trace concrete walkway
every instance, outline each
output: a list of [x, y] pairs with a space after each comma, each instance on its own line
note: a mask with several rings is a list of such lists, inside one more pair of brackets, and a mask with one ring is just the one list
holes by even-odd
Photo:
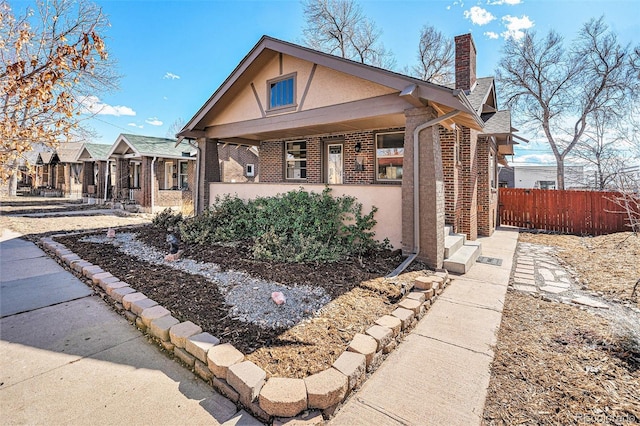
[[499, 228], [491, 238], [482, 238], [482, 256], [500, 259], [502, 265], [476, 263], [467, 274], [457, 277], [413, 330], [383, 364], [347, 402], [330, 422], [331, 425], [477, 425], [481, 422], [490, 374], [490, 366], [500, 324], [505, 296], [509, 281], [518, 234], [517, 228]]
[[138, 424], [249, 425], [260, 424], [187, 370], [163, 354], [123, 318], [114, 312], [88, 287], [61, 267], [32, 243], [19, 239], [18, 235], [5, 232], [0, 238], [0, 412], [1, 424], [62, 424], [85, 425]]

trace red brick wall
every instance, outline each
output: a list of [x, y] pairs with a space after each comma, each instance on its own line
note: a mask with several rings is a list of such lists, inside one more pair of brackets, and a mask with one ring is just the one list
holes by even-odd
[[445, 190], [445, 222], [453, 227], [453, 232], [461, 232], [462, 208], [462, 195], [460, 177], [461, 163], [457, 162], [457, 152], [460, 148], [459, 142], [456, 150], [456, 134], [459, 138], [459, 131], [455, 131], [440, 126], [440, 138], [442, 153]]
[[477, 207], [478, 203], [477, 196], [478, 179], [477, 142], [477, 131], [462, 126], [460, 133], [460, 140], [461, 158], [462, 166], [460, 174], [462, 207], [461, 228], [461, 232], [465, 233], [470, 241], [477, 239]]
[[476, 49], [471, 34], [463, 34], [455, 37], [455, 86], [457, 89], [470, 90], [476, 82]]
[[[405, 130], [401, 129], [387, 129], [373, 130], [327, 135], [318, 135], [288, 140], [307, 140], [307, 179], [302, 181], [309, 183], [323, 183], [325, 179], [323, 171], [324, 163], [324, 152], [326, 143], [343, 142], [344, 167], [343, 176], [344, 184], [358, 184], [389, 183], [387, 182], [375, 182], [375, 134]], [[262, 142], [260, 149], [260, 182], [285, 182], [284, 172], [284, 150], [285, 140]], [[356, 170], [356, 157], [362, 157], [365, 170]], [[359, 141], [361, 148], [359, 153], [355, 153], [355, 146]]]
[[[259, 158], [250, 147], [233, 145], [222, 144], [218, 146], [221, 177], [221, 181], [226, 182], [259, 182]], [[246, 164], [254, 164], [254, 177], [246, 176]]]
[[494, 155], [494, 168], [496, 151], [495, 146], [489, 138], [481, 138], [478, 142], [478, 217], [477, 221], [478, 227], [478, 235], [486, 236], [490, 236], [495, 229], [497, 210], [498, 195], [497, 190], [491, 187], [490, 167], [491, 155]]

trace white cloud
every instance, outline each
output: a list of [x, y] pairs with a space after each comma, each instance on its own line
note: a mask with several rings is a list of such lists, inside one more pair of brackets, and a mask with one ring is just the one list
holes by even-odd
[[126, 116], [135, 116], [136, 112], [129, 107], [125, 106], [114, 106], [103, 103], [97, 96], [86, 96], [79, 101], [81, 105], [87, 113], [101, 115]]
[[157, 126], [162, 126], [163, 124], [162, 120], [161, 122], [157, 117], [151, 117], [153, 118], [148, 118], [145, 122], [150, 125]]
[[180, 79], [181, 77], [177, 75], [170, 72], [166, 72], [166, 73], [163, 77], [163, 79], [170, 79], [174, 80], [176, 79]]
[[132, 123], [128, 123], [128, 126], [139, 128], [141, 129], [145, 127], [143, 125], [139, 125], [135, 123], [131, 122]]
[[502, 32], [501, 34], [505, 39], [510, 38], [517, 40], [524, 36], [524, 30], [532, 28], [534, 26], [534, 22], [530, 20], [528, 16], [524, 15], [521, 18], [509, 15], [507, 15], [501, 18], [503, 22], [507, 28], [507, 31]]
[[482, 8], [477, 6], [473, 6], [468, 10], [464, 12], [464, 17], [471, 20], [473, 24], [482, 26], [487, 24], [497, 18], [488, 11]]
[[484, 35], [488, 37], [490, 39], [497, 39], [499, 38], [499, 34], [496, 33], [491, 31], [487, 31], [489, 32], [485, 32]]
[[516, 152], [513, 163], [523, 164], [544, 164], [555, 165], [556, 161], [553, 154], [527, 154], [521, 155]]
[[505, 4], [510, 5], [516, 5], [521, 3], [521, 0], [488, 0], [487, 3], [489, 5], [501, 5]]

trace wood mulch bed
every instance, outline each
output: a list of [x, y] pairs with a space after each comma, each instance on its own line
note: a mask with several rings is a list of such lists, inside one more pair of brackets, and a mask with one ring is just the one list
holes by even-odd
[[[122, 253], [111, 245], [80, 242], [78, 235], [56, 239], [86, 260], [97, 265], [170, 310], [173, 316], [182, 321], [191, 321], [225, 342], [231, 343], [271, 376], [302, 378], [328, 368], [344, 350], [355, 334], [364, 332], [378, 318], [393, 311], [402, 296], [402, 283], [411, 281], [427, 269], [423, 263], [415, 262], [400, 276], [392, 280], [381, 279], [404, 260], [399, 251], [382, 251], [360, 258], [353, 258], [330, 264], [298, 264], [258, 261], [251, 259], [251, 248], [248, 242], [230, 246], [186, 246], [183, 256], [202, 262], [217, 263], [224, 270], [244, 271], [257, 278], [274, 281], [288, 286], [305, 285], [322, 287], [331, 297], [332, 301], [313, 319], [304, 321], [289, 329], [272, 330], [231, 318], [226, 304], [216, 285], [199, 276], [185, 273], [163, 265], [152, 265]], [[166, 231], [150, 226], [136, 228], [138, 239], [163, 251], [167, 250]]]

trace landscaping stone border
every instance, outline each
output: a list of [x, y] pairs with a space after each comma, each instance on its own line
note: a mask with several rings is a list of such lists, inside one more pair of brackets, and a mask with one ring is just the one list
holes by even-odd
[[251, 413], [260, 420], [278, 425], [287, 422], [288, 418], [294, 417], [305, 424], [317, 424], [322, 422], [323, 416], [330, 417], [355, 389], [361, 386], [367, 376], [378, 368], [387, 354], [394, 350], [404, 337], [418, 322], [452, 280], [446, 271], [416, 278], [415, 282], [407, 288], [407, 294], [390, 315], [383, 315], [362, 334], [358, 333], [330, 368], [302, 379], [272, 377], [267, 379], [266, 372], [252, 362], [245, 360], [245, 355], [229, 344], [220, 344], [220, 340], [190, 321], [181, 322], [172, 316], [170, 311], [98, 266], [86, 261], [53, 239], [69, 234], [59, 234], [39, 239], [42, 246], [57, 257], [72, 270], [84, 277], [110, 298], [117, 311], [124, 316], [141, 331], [153, 337], [159, 345], [172, 354], [221, 394]]

